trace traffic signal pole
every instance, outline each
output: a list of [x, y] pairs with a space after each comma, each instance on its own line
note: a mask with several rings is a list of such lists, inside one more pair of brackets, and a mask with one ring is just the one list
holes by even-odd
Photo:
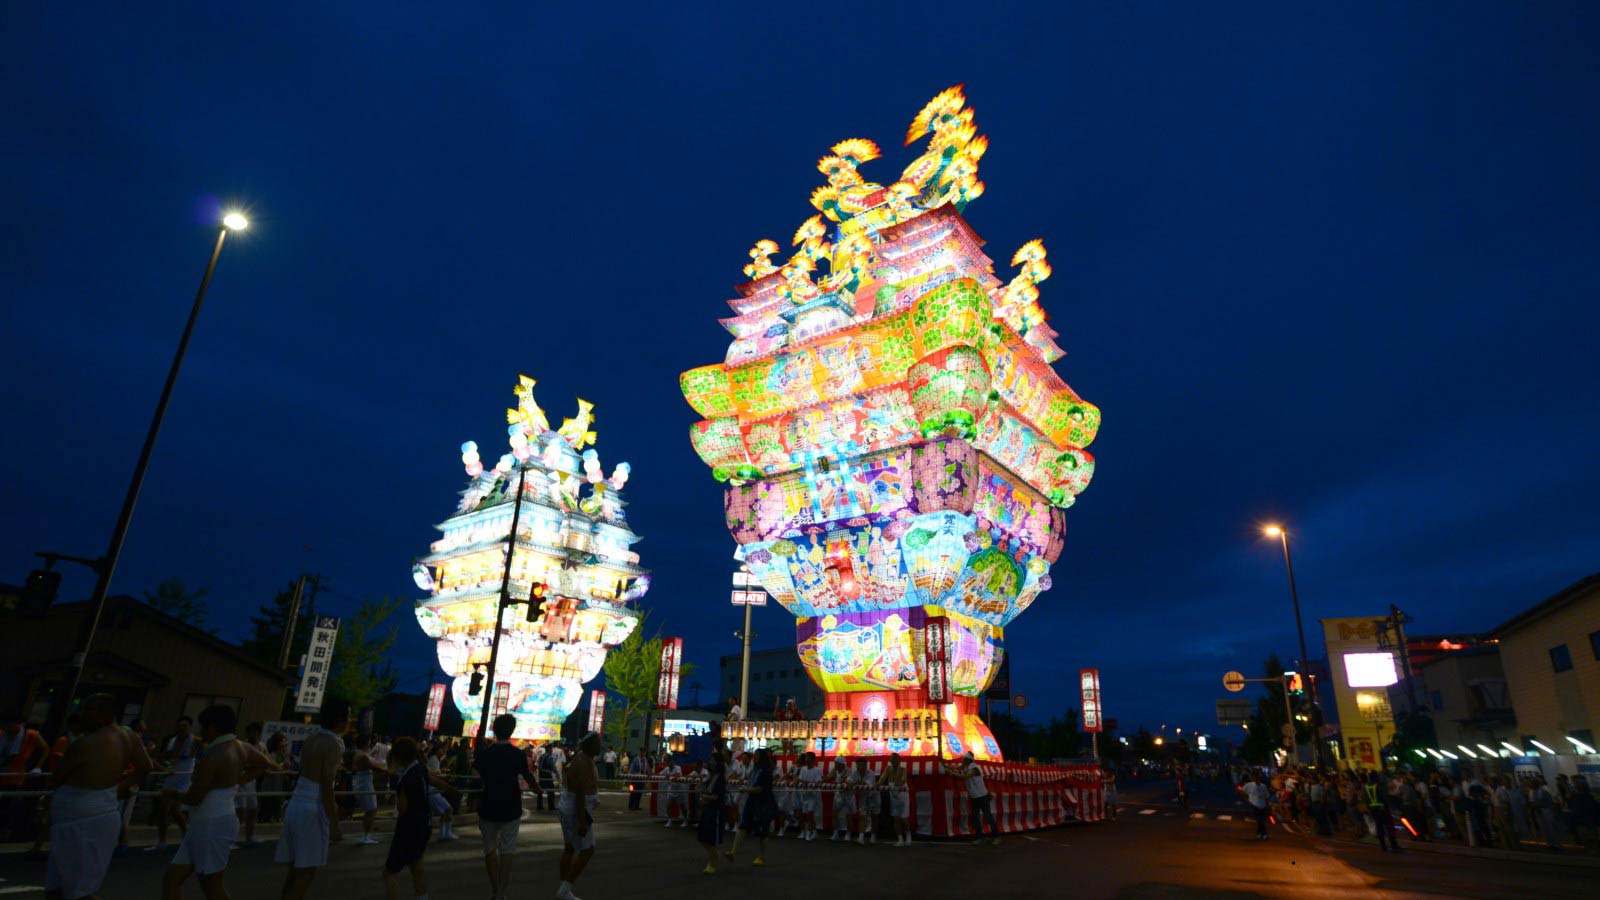
[[495, 677], [504, 615], [510, 604], [510, 581], [520, 522], [520, 512], [527, 471], [526, 464], [519, 464], [519, 477], [511, 530], [507, 542], [506, 558], [491, 645], [491, 654], [488, 666], [482, 711], [476, 737], [479, 744], [484, 741], [492, 708], [496, 685]]

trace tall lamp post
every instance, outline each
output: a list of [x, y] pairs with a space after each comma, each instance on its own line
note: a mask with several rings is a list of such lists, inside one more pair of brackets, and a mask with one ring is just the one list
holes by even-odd
[[[1296, 624], [1301, 666], [1305, 669], [1309, 681], [1311, 696], [1313, 743], [1317, 765], [1322, 766], [1324, 753], [1320, 734], [1321, 718], [1318, 700], [1316, 675], [1311, 668], [1307, 652], [1297, 591], [1286, 529], [1276, 524], [1269, 524], [1262, 530], [1266, 536], [1279, 539], [1283, 550]], [[1289, 724], [1293, 726], [1292, 718]]]
[[232, 231], [243, 231], [249, 224], [245, 216], [236, 211], [227, 213], [222, 219], [213, 251], [207, 264], [138, 459], [105, 555], [96, 561], [97, 580], [90, 602], [90, 612], [81, 629], [77, 650], [71, 661], [72, 675], [69, 689], [60, 704], [52, 704], [51, 719], [54, 724], [62, 721], [70, 704], [80, 688], [85, 666], [106, 602], [112, 577], [120, 556], [157, 438], [183, 361], [226, 237]]

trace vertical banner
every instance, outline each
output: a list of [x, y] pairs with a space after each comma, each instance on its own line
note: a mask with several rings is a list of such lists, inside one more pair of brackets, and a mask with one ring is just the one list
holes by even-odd
[[442, 683], [435, 683], [431, 685], [425, 714], [424, 731], [434, 732], [438, 730], [446, 686]]
[[334, 655], [334, 650], [340, 622], [339, 618], [319, 616], [315, 621], [311, 636], [311, 640], [297, 695], [295, 709], [296, 713], [316, 713], [321, 709]]
[[494, 697], [492, 705], [492, 714], [496, 717], [505, 714], [508, 710], [510, 687], [510, 682], [497, 682], [495, 686]]
[[606, 694], [604, 690], [597, 689], [590, 692], [590, 702], [588, 724], [588, 731], [603, 734], [606, 702]]
[[1081, 669], [1080, 676], [1083, 709], [1082, 716], [1082, 727], [1085, 732], [1097, 733], [1102, 731], [1102, 710], [1098, 669]]
[[661, 709], [673, 710], [677, 708], [679, 681], [683, 640], [677, 637], [663, 639], [658, 688], [657, 706]]
[[927, 619], [925, 635], [925, 660], [927, 675], [927, 693], [929, 701], [942, 704], [950, 701], [948, 682], [948, 620], [944, 617], [931, 617]]

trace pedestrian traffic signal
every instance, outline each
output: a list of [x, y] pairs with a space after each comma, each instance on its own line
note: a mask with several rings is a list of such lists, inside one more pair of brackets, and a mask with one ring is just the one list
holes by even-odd
[[1292, 694], [1301, 696], [1304, 692], [1302, 677], [1298, 672], [1286, 672], [1284, 676], [1288, 691]]
[[473, 671], [470, 678], [469, 693], [470, 696], [476, 696], [482, 693], [483, 689], [484, 676], [481, 671]]
[[18, 602], [18, 610], [22, 615], [35, 617], [44, 615], [56, 599], [61, 579], [61, 573], [48, 569], [40, 569], [29, 572]]
[[529, 599], [527, 603], [526, 620], [530, 624], [535, 623], [542, 614], [544, 599], [548, 591], [548, 585], [536, 582], [530, 586]]

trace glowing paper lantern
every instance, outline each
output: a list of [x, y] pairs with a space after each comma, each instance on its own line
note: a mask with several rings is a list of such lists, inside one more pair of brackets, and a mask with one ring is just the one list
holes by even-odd
[[[526, 601], [535, 583], [546, 585], [542, 614], [528, 623], [525, 606], [509, 608], [500, 623], [501, 639], [494, 689], [494, 705], [518, 717], [516, 739], [553, 740], [582, 697], [583, 685], [598, 674], [608, 649], [624, 641], [637, 625], [639, 614], [630, 604], [644, 595], [650, 582], [630, 546], [639, 540], [628, 525], [619, 485], [587, 482], [575, 476], [582, 461], [600, 465], [594, 444], [593, 405], [579, 400], [579, 414], [553, 431], [533, 397], [534, 380], [522, 375], [516, 393], [518, 406], [507, 411], [509, 454], [500, 456], [494, 469], [485, 471], [475, 442], [461, 444], [462, 460], [470, 480], [455, 513], [440, 526], [443, 536], [413, 568], [414, 581], [430, 595], [416, 603], [418, 625], [436, 642], [439, 664], [452, 679], [451, 694], [465, 721], [466, 734], [476, 733], [484, 697], [469, 695], [471, 672], [489, 662], [512, 522], [520, 502], [519, 532], [510, 570], [510, 596]], [[526, 467], [526, 489], [517, 497], [518, 465]]]
[[1050, 365], [1063, 354], [1039, 304], [1039, 284], [1051, 275], [1042, 242], [1030, 240], [1012, 256], [1016, 277], [1002, 284], [962, 212], [984, 189], [976, 168], [987, 147], [959, 86], [939, 94], [913, 121], [907, 142], [928, 141], [925, 150], [888, 187], [865, 180], [858, 168], [882, 155], [873, 141], [841, 141], [818, 166], [828, 181], [810, 197], [820, 214], [801, 224], [786, 263], [775, 240], [757, 241], [725, 326], [734, 337], [723, 362], [684, 372], [679, 386], [702, 420], [691, 428], [691, 443], [724, 488], [725, 518], [747, 565], [765, 592], [797, 617], [797, 651], [811, 678], [829, 693], [826, 733], [875, 751], [903, 714], [912, 718], [900, 752], [1001, 755], [976, 709], [1002, 658], [1004, 629], [1053, 583], [1049, 567], [1062, 553], [1066, 509], [1089, 484], [1096, 464], [1086, 449], [1098, 432], [1100, 411], [1073, 392]]

